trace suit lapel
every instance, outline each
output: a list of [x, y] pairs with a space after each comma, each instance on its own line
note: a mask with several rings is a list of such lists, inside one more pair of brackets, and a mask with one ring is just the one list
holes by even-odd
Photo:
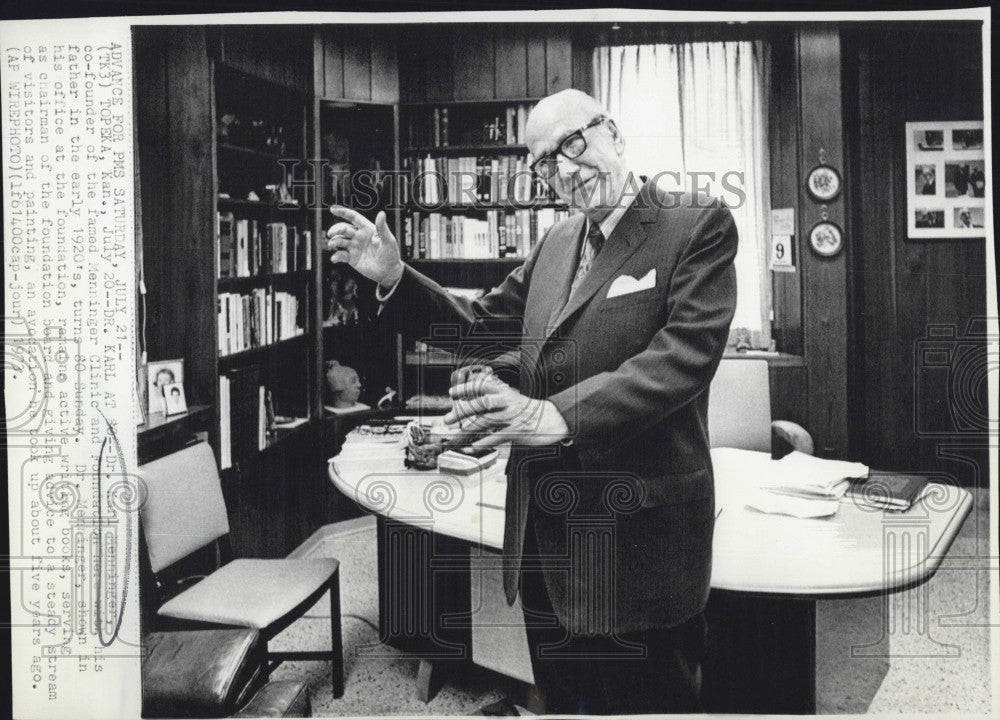
[[[642, 245], [648, 237], [650, 225], [655, 222], [659, 209], [656, 203], [649, 198], [650, 188], [648, 182], [642, 189], [638, 198], [623, 216], [593, 263], [592, 267], [572, 296], [555, 319], [548, 324], [545, 335], [546, 339], [571, 316], [588, 302], [592, 297], [621, 267]], [[566, 293], [578, 266], [578, 257], [573, 257], [566, 286]]]
[[543, 332], [546, 338], [554, 326], [559, 312], [565, 303], [578, 266], [581, 241], [586, 218], [581, 214], [577, 214], [568, 220], [559, 237], [551, 238], [549, 243], [554, 249], [554, 254], [551, 260], [552, 271], [545, 280], [549, 285], [546, 289], [545, 296], [541, 307], [548, 308], [548, 313], [544, 318]]

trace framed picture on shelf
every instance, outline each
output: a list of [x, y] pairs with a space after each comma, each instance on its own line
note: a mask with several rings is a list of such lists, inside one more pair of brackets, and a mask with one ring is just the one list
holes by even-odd
[[986, 185], [983, 122], [973, 121], [955, 122], [906, 122], [906, 165], [908, 238], [913, 239], [947, 238], [951, 239], [984, 237], [984, 221]]
[[166, 416], [182, 414], [187, 412], [187, 407], [186, 400], [182, 383], [174, 383], [163, 386], [163, 392]]
[[147, 366], [148, 392], [148, 414], [151, 415], [155, 413], [168, 414], [165, 402], [164, 388], [171, 385], [183, 383], [184, 379], [184, 359], [173, 359], [150, 362]]

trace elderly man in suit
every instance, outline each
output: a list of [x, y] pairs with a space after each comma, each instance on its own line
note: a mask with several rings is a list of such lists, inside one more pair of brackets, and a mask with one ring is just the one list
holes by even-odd
[[703, 613], [709, 590], [714, 512], [713, 479], [707, 432], [708, 389], [726, 344], [736, 296], [734, 261], [738, 233], [727, 208], [704, 196], [665, 192], [651, 182], [640, 183], [623, 162], [624, 140], [615, 123], [590, 95], [567, 89], [541, 100], [530, 114], [525, 132], [533, 167], [577, 213], [552, 227], [501, 285], [478, 301], [454, 297], [401, 261], [398, 244], [380, 213], [374, 224], [350, 209], [332, 208], [342, 220], [327, 231], [333, 262], [347, 262], [380, 285], [377, 294], [392, 321], [426, 335], [431, 322], [454, 322], [465, 328], [496, 318], [515, 318], [522, 328], [520, 384], [513, 388], [488, 371], [461, 368], [452, 377], [453, 410], [444, 418], [449, 425], [495, 430], [474, 443], [480, 447], [510, 440], [504, 550], [504, 584], [509, 604], [521, 593], [535, 678], [549, 713], [633, 714], [700, 711], [700, 671], [707, 631]]

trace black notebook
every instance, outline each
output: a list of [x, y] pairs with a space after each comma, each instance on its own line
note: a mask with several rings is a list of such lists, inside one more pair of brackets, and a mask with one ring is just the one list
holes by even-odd
[[867, 477], [851, 479], [846, 497], [859, 504], [891, 510], [906, 510], [916, 501], [928, 483], [928, 478], [924, 476], [886, 471], [871, 471]]

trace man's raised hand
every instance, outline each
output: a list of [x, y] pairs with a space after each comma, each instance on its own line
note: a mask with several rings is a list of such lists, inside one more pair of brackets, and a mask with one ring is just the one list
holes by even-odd
[[330, 207], [331, 214], [343, 220], [332, 225], [327, 232], [327, 249], [332, 251], [331, 262], [347, 262], [361, 274], [385, 287], [391, 287], [399, 280], [404, 268], [398, 242], [388, 227], [384, 211], [378, 213], [374, 224], [358, 212], [342, 206], [336, 205]]

